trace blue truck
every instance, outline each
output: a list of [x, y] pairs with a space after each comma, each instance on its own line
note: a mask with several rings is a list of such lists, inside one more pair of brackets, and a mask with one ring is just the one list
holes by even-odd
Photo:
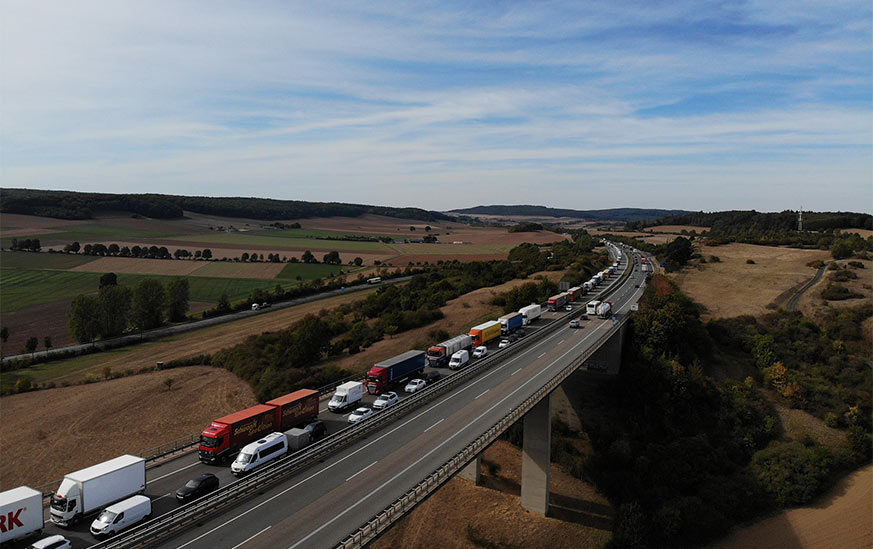
[[522, 314], [518, 312], [513, 312], [500, 317], [499, 318], [501, 325], [501, 331], [503, 335], [510, 334], [523, 325], [524, 321], [524, 318]]
[[394, 357], [377, 363], [367, 372], [366, 380], [367, 390], [370, 394], [380, 394], [388, 388], [391, 384], [399, 382], [412, 376], [423, 372], [425, 365], [425, 351], [411, 350]]

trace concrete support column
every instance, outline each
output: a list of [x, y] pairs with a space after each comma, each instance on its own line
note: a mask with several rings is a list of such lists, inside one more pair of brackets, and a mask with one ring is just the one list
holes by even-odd
[[481, 464], [482, 458], [480, 453], [459, 472], [459, 476], [464, 479], [473, 483], [478, 486], [481, 482]]
[[521, 504], [524, 509], [543, 515], [547, 515], [549, 507], [551, 406], [551, 395], [549, 394], [525, 415], [524, 422], [521, 486]]

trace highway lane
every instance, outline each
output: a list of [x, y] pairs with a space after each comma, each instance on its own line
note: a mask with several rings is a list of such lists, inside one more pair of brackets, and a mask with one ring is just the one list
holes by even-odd
[[[146, 494], [153, 499], [155, 517], [178, 507], [174, 495], [176, 489], [181, 486], [189, 479], [204, 472], [211, 472], [219, 477], [222, 487], [235, 480], [227, 465], [215, 466], [200, 464], [195, 453], [178, 457], [148, 471], [147, 476], [148, 482]], [[71, 529], [60, 529], [48, 524], [45, 534], [60, 533], [71, 539], [75, 547], [85, 547], [94, 542], [88, 531], [90, 519]], [[328, 432], [332, 433], [346, 427], [349, 410], [341, 415], [325, 412], [319, 417], [328, 424]], [[454, 423], [443, 418], [430, 425], [420, 427], [425, 432], [443, 433], [436, 428], [442, 423], [444, 428]], [[354, 470], [358, 465], [358, 459], [349, 458], [339, 462], [337, 466], [349, 467]], [[349, 476], [336, 475], [336, 479], [353, 479], [358, 474], [363, 475], [359, 469], [349, 472]], [[610, 283], [595, 294], [588, 296], [585, 300], [595, 299], [601, 292], [611, 287], [615, 282], [615, 277]], [[563, 311], [558, 313], [544, 313], [544, 321], [563, 315]], [[484, 400], [491, 389], [485, 389], [475, 396]], [[533, 334], [540, 326], [532, 325], [527, 328], [528, 334]], [[372, 469], [379, 469], [379, 459], [369, 462]], [[396, 433], [407, 424], [404, 420], [398, 428], [392, 428], [392, 432]], [[441, 369], [442, 375], [450, 375], [454, 373], [446, 369]], [[375, 397], [367, 396], [364, 402], [370, 404]], [[416, 429], [401, 434], [409, 436], [415, 433]], [[491, 355], [500, 352], [492, 345]], [[492, 373], [487, 371], [480, 379], [484, 379]], [[454, 392], [460, 395], [465, 390], [461, 389]], [[322, 401], [322, 408], [326, 407], [326, 401]], [[398, 435], [394, 434], [394, 438], [399, 441]], [[401, 393], [402, 398], [406, 396]]]
[[[562, 328], [518, 355], [480, 375], [399, 421], [380, 430], [310, 469], [184, 534], [163, 546], [170, 547], [234, 547], [244, 543], [250, 546], [323, 547], [337, 543], [354, 528], [390, 503], [447, 460], [579, 355], [582, 349], [611, 326], [611, 320], [598, 320], [583, 323], [584, 329]], [[623, 314], [642, 291], [630, 283], [611, 298], [618, 314]]]

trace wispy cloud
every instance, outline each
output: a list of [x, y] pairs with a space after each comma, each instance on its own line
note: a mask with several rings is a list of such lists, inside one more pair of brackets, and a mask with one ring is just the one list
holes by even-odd
[[346, 3], [86, 2], [46, 4], [8, 0], [0, 18], [0, 177], [2, 185], [85, 190], [263, 196], [447, 208], [494, 202], [536, 203], [564, 207], [656, 206], [698, 209], [751, 208], [774, 210], [798, 206], [798, 196], [818, 209], [873, 209], [873, 128], [870, 2], [772, 4], [768, 2], [484, 3], [369, 3], [350, 7]]

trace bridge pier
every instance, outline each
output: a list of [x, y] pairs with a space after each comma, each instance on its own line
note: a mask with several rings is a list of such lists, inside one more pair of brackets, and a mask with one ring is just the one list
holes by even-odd
[[522, 507], [532, 512], [544, 515], [548, 513], [549, 501], [551, 423], [551, 393], [536, 405], [524, 416], [523, 423], [522, 473], [521, 478], [521, 503]]
[[616, 375], [619, 373], [622, 357], [622, 353], [625, 337], [627, 330], [627, 324], [623, 324], [616, 333], [595, 352], [583, 365], [584, 370], [588, 371], [601, 373], [609, 375]]
[[460, 477], [478, 486], [481, 482], [481, 470], [482, 454], [480, 453], [458, 473]]

